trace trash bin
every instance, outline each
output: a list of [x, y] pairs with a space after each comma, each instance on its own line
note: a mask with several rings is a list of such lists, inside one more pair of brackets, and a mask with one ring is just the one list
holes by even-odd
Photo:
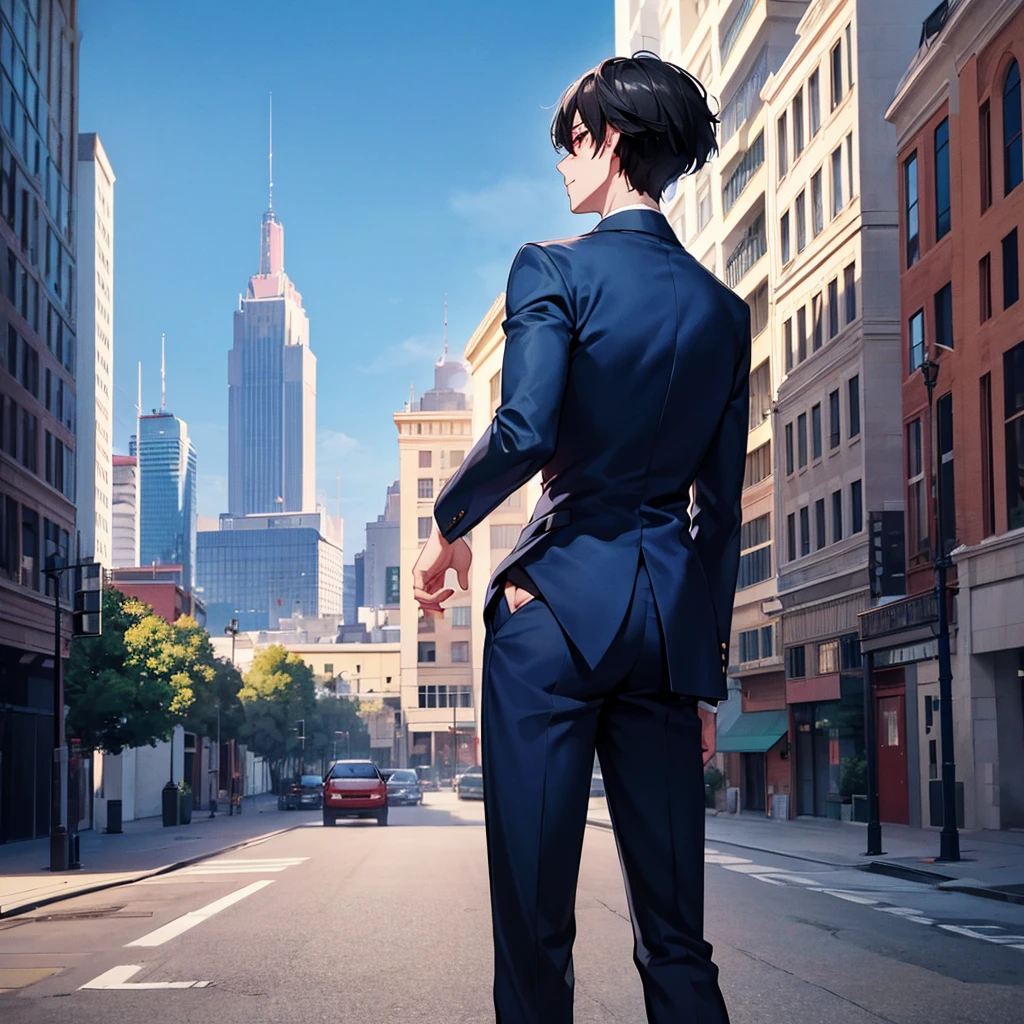
[[107, 821], [106, 834], [122, 834], [123, 815], [122, 808], [122, 800], [118, 799], [109, 799], [107, 802]]
[[162, 818], [164, 827], [180, 825], [180, 792], [177, 784], [169, 783], [162, 789]]
[[81, 869], [80, 854], [80, 837], [78, 831], [68, 833], [68, 869]]

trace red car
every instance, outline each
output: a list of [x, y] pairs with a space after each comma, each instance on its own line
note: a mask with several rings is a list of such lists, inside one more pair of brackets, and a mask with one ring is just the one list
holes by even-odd
[[333, 826], [339, 817], [374, 817], [379, 825], [388, 825], [387, 785], [384, 779], [374, 762], [369, 760], [345, 760], [334, 763], [323, 783], [323, 826]]

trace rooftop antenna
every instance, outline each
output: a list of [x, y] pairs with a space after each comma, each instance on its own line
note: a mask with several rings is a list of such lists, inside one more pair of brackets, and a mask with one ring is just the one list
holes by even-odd
[[269, 120], [269, 210], [273, 211], [273, 164], [272, 141], [272, 91], [270, 95]]
[[410, 410], [412, 410], [414, 402], [414, 382], [411, 382], [410, 385], [410, 399], [409, 397]]
[[447, 309], [447, 296], [445, 292], [444, 303], [444, 355], [446, 356], [448, 352], [447, 327], [448, 326]]
[[165, 362], [165, 334], [162, 333], [161, 338], [161, 412], [166, 411], [166, 385]]
[[137, 395], [137, 401], [135, 407], [137, 420], [142, 414], [142, 368], [141, 361], [138, 361], [138, 368]]
[[337, 515], [338, 519], [337, 529], [339, 545], [340, 546], [342, 528], [341, 509], [341, 472], [339, 467], [337, 474], [337, 491], [338, 511]]

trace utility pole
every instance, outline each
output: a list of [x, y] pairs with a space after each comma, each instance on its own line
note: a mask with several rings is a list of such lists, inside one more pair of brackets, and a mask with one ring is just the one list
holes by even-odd
[[928, 397], [928, 424], [929, 444], [932, 456], [929, 461], [933, 482], [933, 504], [936, 512], [931, 521], [936, 524], [935, 556], [936, 592], [938, 608], [938, 646], [940, 709], [940, 733], [942, 749], [943, 826], [940, 836], [940, 861], [960, 861], [959, 838], [956, 820], [954, 734], [953, 726], [950, 640], [947, 607], [947, 570], [950, 564], [947, 554], [941, 490], [941, 464], [935, 469], [935, 450], [939, 448], [933, 428], [933, 394], [939, 371], [939, 364], [926, 357], [921, 366]]

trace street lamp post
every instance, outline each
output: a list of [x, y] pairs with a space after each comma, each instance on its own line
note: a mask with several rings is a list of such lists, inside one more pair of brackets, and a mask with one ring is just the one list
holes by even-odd
[[952, 706], [952, 682], [949, 627], [947, 609], [947, 570], [950, 564], [946, 550], [941, 487], [941, 465], [936, 472], [934, 452], [937, 447], [933, 425], [933, 394], [937, 381], [939, 364], [926, 357], [921, 367], [928, 396], [928, 431], [931, 456], [929, 463], [933, 481], [933, 503], [936, 510], [932, 520], [936, 525], [935, 556], [934, 561], [938, 610], [938, 650], [940, 705], [940, 732], [942, 748], [943, 827], [940, 836], [940, 861], [960, 861], [959, 840], [956, 820], [954, 740]]

